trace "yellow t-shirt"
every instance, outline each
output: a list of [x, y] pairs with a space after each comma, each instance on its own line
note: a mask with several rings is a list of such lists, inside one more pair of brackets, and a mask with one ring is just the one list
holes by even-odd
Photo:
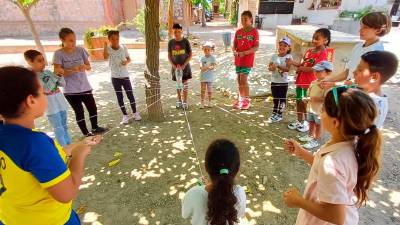
[[16, 125], [0, 125], [0, 221], [6, 225], [60, 225], [64, 224], [69, 220], [72, 210], [71, 202], [64, 204], [57, 201], [52, 197], [46, 189], [62, 181], [70, 176], [70, 172], [66, 165], [66, 156], [61, 147], [44, 133], [38, 132]]

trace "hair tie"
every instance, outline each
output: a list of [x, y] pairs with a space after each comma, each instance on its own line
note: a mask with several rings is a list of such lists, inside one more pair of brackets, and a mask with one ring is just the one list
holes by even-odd
[[218, 172], [222, 175], [223, 174], [229, 174], [229, 170], [224, 168], [225, 169], [222, 169]]
[[364, 131], [364, 135], [365, 135], [371, 132], [371, 130], [376, 128], [376, 125], [372, 125], [372, 126], [368, 128]]

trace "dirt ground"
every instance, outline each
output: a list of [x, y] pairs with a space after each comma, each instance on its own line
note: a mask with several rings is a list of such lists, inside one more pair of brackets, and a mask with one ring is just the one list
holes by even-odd
[[[286, 129], [288, 121], [294, 118], [293, 113], [288, 112], [283, 123], [269, 125], [266, 121], [271, 111], [272, 103], [259, 99], [254, 99], [252, 109], [246, 112], [232, 111], [230, 107], [235, 86], [231, 53], [224, 53], [219, 45], [216, 52], [219, 63], [215, 87], [219, 90], [214, 92], [214, 100], [216, 104], [213, 108], [201, 110], [196, 105], [199, 101], [198, 63], [199, 49], [195, 47], [195, 56], [192, 69], [197, 72], [190, 85], [190, 108], [187, 112], [188, 124], [184, 112], [175, 109], [174, 83], [169, 79], [170, 75], [165, 51], [161, 52], [160, 65], [162, 100], [165, 117], [165, 122], [157, 123], [147, 121], [143, 82], [144, 50], [131, 51], [133, 62], [129, 67], [135, 87], [135, 95], [143, 120], [126, 125], [120, 125], [121, 115], [109, 78], [107, 62], [97, 62], [92, 64], [93, 70], [89, 76], [98, 106], [100, 124], [108, 126], [112, 128], [99, 146], [94, 149], [86, 163], [84, 182], [78, 197], [74, 202], [73, 208], [78, 211], [84, 224], [100, 225], [163, 224], [190, 224], [181, 218], [181, 200], [185, 192], [196, 183], [201, 174], [199, 164], [204, 174], [204, 156], [208, 143], [217, 138], [230, 138], [240, 147], [242, 164], [237, 180], [238, 184], [248, 187], [247, 200], [247, 211], [251, 217], [242, 224], [260, 224], [283, 225], [294, 224], [298, 210], [286, 208], [282, 200], [282, 194], [288, 187], [296, 187], [303, 191], [310, 167], [299, 160], [286, 154], [282, 147], [282, 138], [295, 137], [300, 133]], [[382, 161], [383, 165], [382, 171], [370, 194], [368, 205], [360, 210], [360, 225], [400, 224], [400, 164], [399, 137], [400, 99], [396, 97], [400, 87], [397, 82], [392, 82], [383, 89], [390, 99], [390, 111], [383, 131], [385, 139]], [[256, 67], [251, 79], [251, 87], [253, 95], [268, 91], [268, 82], [269, 76], [265, 70], [267, 60], [273, 52], [273, 42], [274, 34], [266, 32], [264, 38], [272, 41], [262, 44], [261, 49], [257, 55]], [[75, 141], [81, 138], [79, 130], [75, 125], [72, 110], [69, 114], [70, 129]], [[37, 124], [41, 130], [51, 131], [46, 121], [42, 118]], [[217, 30], [208, 34], [198, 34], [205, 39], [210, 39], [223, 31]], [[109, 163], [119, 158], [120, 162], [110, 168]], [[192, 141], [188, 127], [189, 123], [193, 137]], [[196, 151], [200, 161], [197, 160]]]

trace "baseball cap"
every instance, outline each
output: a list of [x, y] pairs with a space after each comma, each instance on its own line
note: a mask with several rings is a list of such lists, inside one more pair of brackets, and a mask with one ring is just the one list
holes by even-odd
[[313, 66], [313, 70], [317, 71], [321, 71], [326, 70], [333, 71], [333, 64], [331, 62], [327, 61], [322, 61]]
[[207, 41], [201, 46], [205, 47], [209, 47], [213, 48], [214, 46], [214, 44], [212, 42], [208, 41]]
[[291, 41], [288, 37], [284, 37], [278, 42], [283, 42], [290, 46], [291, 46]]

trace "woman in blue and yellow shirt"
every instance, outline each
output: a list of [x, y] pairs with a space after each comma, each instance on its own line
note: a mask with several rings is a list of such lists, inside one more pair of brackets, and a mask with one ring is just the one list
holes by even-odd
[[0, 224], [11, 225], [61, 225], [66, 224], [71, 225], [80, 224], [78, 216], [72, 209], [72, 201], [77, 195], [83, 174], [84, 162], [92, 147], [100, 142], [100, 137], [96, 136], [71, 145], [64, 150], [54, 141], [45, 134], [34, 130], [34, 120], [44, 114], [47, 106], [47, 99], [35, 73], [22, 67], [9, 66], [0, 68], [0, 114], [4, 119], [4, 125], [0, 125]]

